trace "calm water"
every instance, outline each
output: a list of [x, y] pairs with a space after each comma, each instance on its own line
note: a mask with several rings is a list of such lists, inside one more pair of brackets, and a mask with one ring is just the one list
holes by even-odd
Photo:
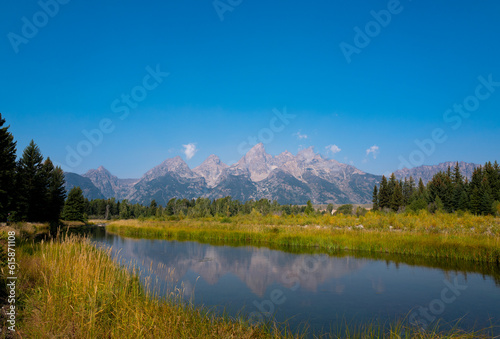
[[[158, 279], [157, 286], [161, 295], [182, 285], [185, 300], [193, 298], [195, 304], [207, 306], [217, 312], [223, 308], [232, 316], [240, 315], [254, 321], [268, 320], [270, 316], [280, 322], [287, 320], [292, 329], [297, 329], [307, 322], [310, 330], [316, 333], [337, 329], [339, 324], [346, 321], [353, 324], [372, 322], [388, 323], [391, 319], [409, 317], [410, 323], [423, 327], [436, 320], [444, 324], [463, 318], [458, 325], [463, 328], [487, 328], [493, 323], [500, 326], [500, 270], [496, 267], [481, 272], [477, 266], [459, 267], [455, 264], [419, 262], [403, 263], [401, 257], [364, 258], [345, 255], [331, 256], [323, 254], [294, 254], [276, 250], [246, 246], [237, 247], [225, 246], [215, 246], [193, 242], [130, 239], [100, 231], [93, 238], [100, 245], [111, 246], [114, 253], [118, 252], [124, 262], [134, 262], [147, 276], [151, 266], [153, 279]], [[500, 334], [500, 328], [495, 328], [495, 334]]]

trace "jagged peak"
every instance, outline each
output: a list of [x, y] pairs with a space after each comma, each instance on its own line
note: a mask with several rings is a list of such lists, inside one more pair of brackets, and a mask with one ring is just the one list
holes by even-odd
[[262, 142], [253, 146], [247, 153], [247, 155], [250, 154], [262, 153], [266, 153], [265, 148]]
[[101, 165], [96, 169], [91, 169], [86, 172], [83, 176], [89, 176], [94, 174], [95, 173], [104, 174], [110, 176], [112, 176], [110, 172], [105, 168]]
[[195, 172], [203, 168], [208, 166], [215, 165], [219, 167], [223, 167], [224, 168], [229, 167], [229, 166], [222, 162], [218, 156], [213, 154], [208, 157], [198, 166], [193, 169]]
[[101, 167], [100, 165], [97, 169], [97, 171], [102, 172], [104, 172], [109, 173], [109, 172], [105, 167], [101, 165]]

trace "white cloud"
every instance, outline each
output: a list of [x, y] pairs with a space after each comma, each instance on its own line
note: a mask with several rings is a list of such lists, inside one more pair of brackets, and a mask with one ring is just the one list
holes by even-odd
[[183, 151], [185, 155], [188, 160], [192, 158], [198, 150], [197, 151], [196, 144], [194, 143], [190, 143], [186, 145], [181, 145], [184, 147], [184, 151]]
[[367, 156], [371, 153], [372, 153], [373, 159], [377, 159], [376, 158], [379, 152], [379, 147], [375, 145], [372, 146], [366, 150], [366, 156]]
[[305, 134], [301, 134], [299, 130], [298, 132], [293, 134], [295, 136], [300, 140], [303, 139], [307, 139], [308, 137], [309, 136]]
[[328, 151], [326, 152], [332, 152], [330, 153], [335, 154], [341, 151], [341, 149], [336, 145], [329, 145], [324, 148]]

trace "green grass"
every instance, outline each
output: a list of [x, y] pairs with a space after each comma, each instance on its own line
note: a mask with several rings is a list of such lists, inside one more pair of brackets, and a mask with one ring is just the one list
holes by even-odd
[[19, 334], [25, 338], [49, 338], [53, 337], [90, 338], [228, 338], [268, 338], [275, 329], [262, 327], [253, 327], [242, 320], [211, 315], [209, 311], [181, 302], [181, 291], [174, 291], [166, 297], [160, 298], [141, 285], [137, 274], [119, 266], [117, 262], [111, 259], [109, 251], [97, 249], [86, 239], [71, 236], [62, 241], [51, 241], [31, 246], [30, 254], [23, 250], [20, 261], [22, 275], [19, 279], [25, 288], [23, 299], [24, 309], [20, 315]]
[[[110, 252], [95, 248], [88, 239], [69, 235], [62, 240], [36, 243], [19, 241], [18, 248], [19, 273], [18, 282], [19, 289], [18, 305], [21, 310], [18, 316], [18, 331], [13, 337], [26, 338], [233, 338], [279, 338], [304, 337], [303, 334], [293, 334], [272, 324], [253, 326], [241, 319], [213, 315], [207, 309], [196, 307], [182, 301], [182, 291], [173, 291], [165, 297], [154, 295], [152, 285], [142, 286], [136, 273], [129, 268], [120, 266], [116, 260], [111, 259]], [[387, 328], [375, 322], [357, 326], [347, 323], [320, 338], [468, 338], [489, 337], [486, 331], [464, 332], [456, 328], [443, 332], [437, 327], [424, 332], [409, 326], [403, 320], [397, 320]]]
[[[353, 216], [318, 216], [314, 217], [294, 216], [283, 217], [271, 216], [249, 216], [232, 218], [229, 224], [226, 219], [222, 222], [216, 218], [194, 219], [188, 218], [176, 221], [121, 220], [112, 222], [107, 226], [107, 231], [129, 237], [180, 240], [189, 240], [213, 243], [241, 243], [287, 249], [300, 248], [311, 248], [327, 253], [340, 250], [363, 251], [367, 253], [383, 253], [400, 254], [432, 258], [462, 260], [476, 262], [500, 263], [500, 246], [499, 219], [492, 217], [463, 216], [444, 214], [433, 215], [426, 213], [415, 215], [384, 215], [377, 213], [369, 213], [365, 216], [357, 218]], [[356, 225], [364, 225], [358, 229]]]

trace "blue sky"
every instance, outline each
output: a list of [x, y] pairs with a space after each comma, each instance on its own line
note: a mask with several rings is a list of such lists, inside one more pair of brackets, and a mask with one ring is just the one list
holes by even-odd
[[2, 3], [0, 14], [0, 109], [18, 143], [18, 155], [33, 138], [44, 154], [68, 171], [82, 173], [102, 165], [120, 177], [138, 177], [167, 158], [181, 155], [193, 169], [212, 153], [230, 164], [238, 160], [251, 143], [263, 142], [268, 153], [275, 155], [287, 149], [295, 155], [300, 148], [312, 146], [326, 157], [352, 164], [368, 173], [383, 174], [401, 167], [460, 160], [479, 163], [500, 159], [500, 46], [500, 3], [493, 1], [459, 1], [449, 2], [423, 1], [228, 1], [116, 1], [21, 0]]

